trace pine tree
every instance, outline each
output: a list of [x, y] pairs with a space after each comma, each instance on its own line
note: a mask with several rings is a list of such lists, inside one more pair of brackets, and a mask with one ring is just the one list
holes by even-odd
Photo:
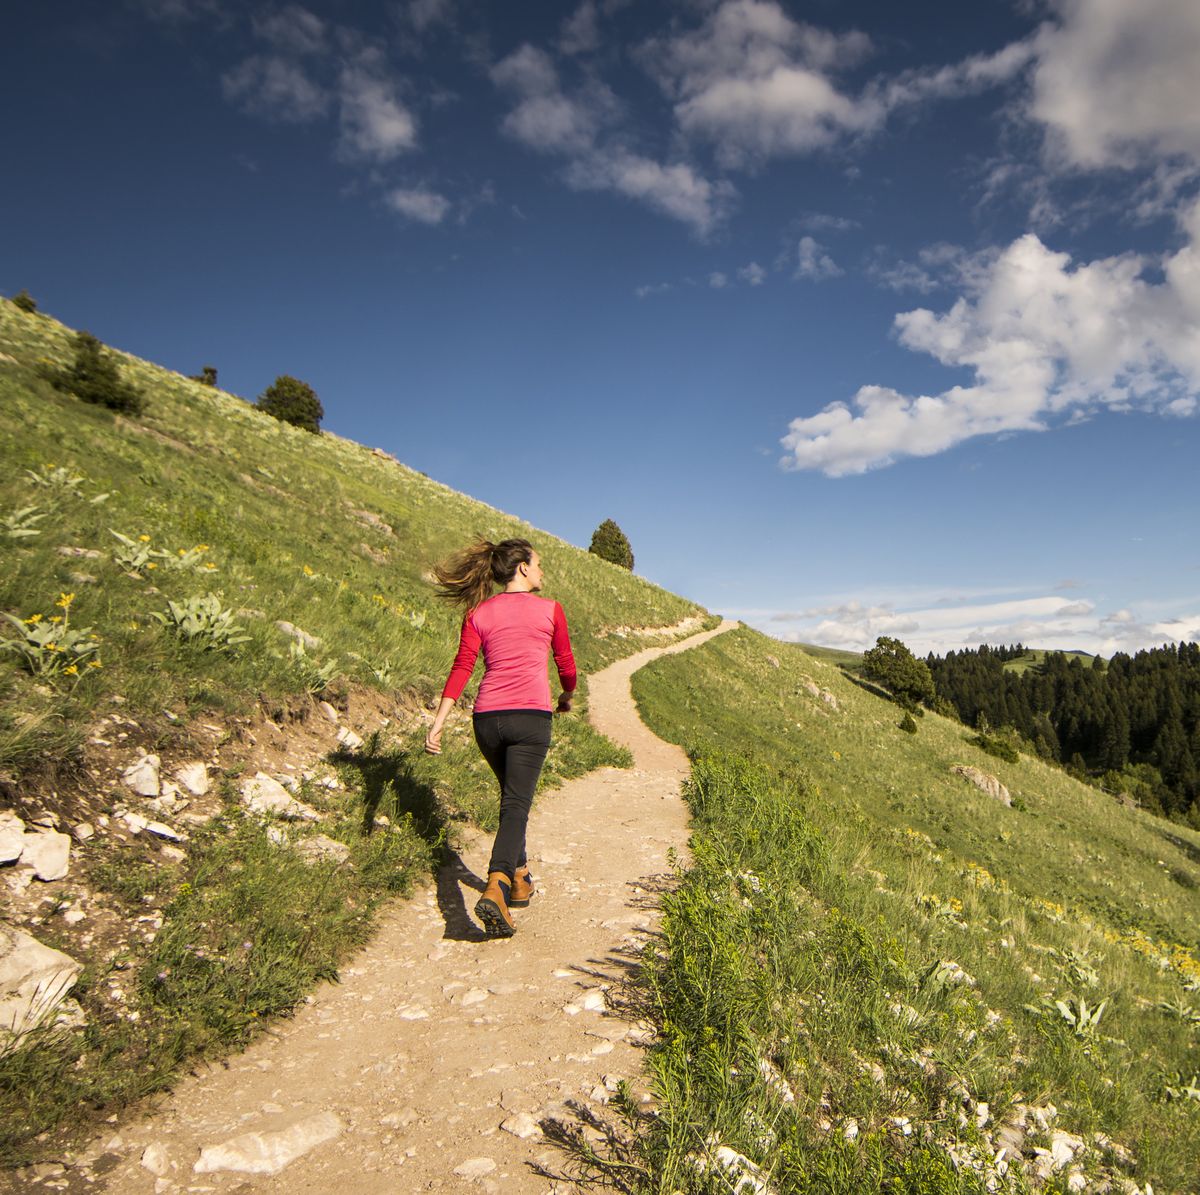
[[37, 304], [35, 299], [31, 296], [27, 290], [23, 289], [13, 296], [11, 302], [20, 310], [28, 314], [32, 314], [37, 312]]
[[634, 566], [634, 555], [628, 539], [616, 522], [607, 518], [601, 523], [593, 534], [589, 551], [612, 563], [631, 571]]
[[70, 392], [83, 401], [103, 406], [122, 413], [139, 414], [144, 410], [145, 401], [141, 391], [123, 379], [117, 362], [96, 337], [82, 330], [75, 337], [75, 361], [69, 370], [56, 371], [51, 380], [57, 388]]

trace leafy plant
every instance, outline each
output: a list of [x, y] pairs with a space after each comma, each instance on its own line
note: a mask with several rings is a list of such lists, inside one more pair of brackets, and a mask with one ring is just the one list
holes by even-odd
[[1162, 1087], [1162, 1097], [1167, 1101], [1184, 1100], [1190, 1100], [1200, 1102], [1200, 1075], [1194, 1074], [1187, 1076], [1182, 1072], [1177, 1071], [1172, 1074]]
[[195, 572], [214, 571], [217, 567], [215, 563], [205, 558], [210, 550], [209, 545], [205, 544], [200, 544], [188, 549], [178, 549], [174, 555], [167, 552], [162, 553], [164, 568], [176, 571], [191, 571]]
[[289, 662], [306, 692], [312, 695], [323, 693], [338, 673], [338, 666], [336, 661], [331, 660], [321, 664], [308, 655], [304, 645], [296, 640], [289, 645]]
[[17, 294], [12, 297], [11, 301], [20, 311], [30, 314], [36, 313], [37, 309], [37, 302], [29, 293], [26, 289], [22, 288]]
[[84, 475], [76, 473], [64, 466], [57, 466], [53, 464], [45, 464], [37, 470], [26, 470], [26, 476], [30, 483], [39, 488], [50, 490], [59, 495], [83, 496], [80, 488], [85, 480]]
[[6, 612], [2, 615], [17, 631], [19, 637], [0, 642], [0, 651], [13, 652], [32, 675], [46, 678], [70, 677], [75, 682], [85, 669], [97, 669], [102, 666], [98, 656], [100, 641], [90, 627], [75, 629], [70, 627], [70, 610], [75, 594], [62, 593], [55, 605], [62, 614], [46, 616], [38, 612], [22, 620]]
[[28, 506], [15, 511], [4, 517], [0, 522], [0, 528], [8, 539], [19, 539], [33, 537], [39, 535], [42, 529], [34, 525], [46, 516], [46, 512], [40, 511], [37, 506]]
[[232, 609], [222, 609], [219, 597], [212, 593], [199, 597], [193, 597], [182, 602], [168, 601], [166, 612], [152, 612], [151, 616], [186, 642], [203, 650], [221, 652], [231, 651], [238, 645], [250, 640], [249, 636], [239, 634], [244, 628], [235, 624]]
[[110, 532], [122, 545], [113, 552], [113, 562], [127, 572], [142, 575], [158, 567], [158, 561], [169, 559], [169, 554], [161, 549], [156, 549], [151, 546], [151, 536], [143, 533], [136, 540], [126, 536], [110, 528]]

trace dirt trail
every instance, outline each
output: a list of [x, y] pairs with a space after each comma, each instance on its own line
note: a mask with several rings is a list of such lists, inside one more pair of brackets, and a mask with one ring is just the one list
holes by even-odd
[[[735, 625], [726, 621], [718, 628], [620, 661], [589, 678], [591, 718], [600, 730], [633, 750], [634, 769], [599, 769], [541, 798], [530, 820], [529, 857], [539, 890], [529, 908], [515, 911], [519, 931], [511, 940], [484, 940], [468, 913], [482, 884], [491, 837], [477, 834], [425, 889], [390, 913], [372, 942], [344, 969], [341, 984], [322, 986], [292, 1020], [281, 1023], [240, 1055], [182, 1081], [152, 1117], [128, 1125], [90, 1150], [96, 1181], [86, 1189], [136, 1193], [188, 1191], [394, 1193], [427, 1191], [542, 1193], [571, 1191], [573, 1186], [538, 1176], [536, 1163], [557, 1172], [565, 1158], [538, 1133], [523, 1139], [513, 1134], [571, 1101], [598, 1104], [617, 1078], [636, 1079], [640, 1070], [639, 1031], [606, 1006], [604, 991], [619, 979], [654, 916], [652, 892], [667, 869], [667, 849], [685, 845], [688, 819], [678, 790], [688, 768], [683, 752], [655, 737], [638, 719], [628, 684], [634, 670], [656, 657], [690, 648]], [[202, 1150], [242, 1135], [307, 1130], [334, 1135], [273, 1175], [231, 1171], [195, 1172]]]

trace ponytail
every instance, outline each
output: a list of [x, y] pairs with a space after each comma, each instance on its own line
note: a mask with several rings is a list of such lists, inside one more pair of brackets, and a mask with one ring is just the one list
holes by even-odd
[[496, 544], [480, 537], [474, 544], [452, 555], [446, 560], [434, 567], [438, 596], [452, 603], [461, 605], [470, 610], [492, 595], [493, 585], [507, 585], [512, 579], [519, 565], [531, 562], [533, 549], [530, 543], [523, 539], [509, 539]]

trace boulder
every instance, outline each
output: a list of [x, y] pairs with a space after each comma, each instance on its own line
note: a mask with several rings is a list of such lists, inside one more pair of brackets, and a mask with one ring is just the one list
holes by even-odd
[[953, 765], [950, 770], [954, 773], [962, 776], [986, 794], [1008, 807], [1012, 807], [1012, 799], [1008, 789], [997, 778], [986, 773], [975, 767], [966, 765]]
[[160, 772], [161, 762], [157, 755], [149, 754], [143, 756], [123, 771], [122, 776], [123, 783], [136, 794], [148, 797], [160, 796], [161, 786]]
[[330, 860], [340, 863], [346, 860], [350, 854], [350, 848], [345, 844], [322, 834], [302, 839], [295, 844], [297, 852], [307, 861], [314, 862]]
[[320, 820], [320, 813], [291, 796], [279, 781], [260, 771], [256, 776], [241, 783], [242, 802], [251, 812], [281, 817], [287, 820]]
[[0, 1056], [24, 1035], [53, 1018], [62, 1019], [64, 1013], [72, 1021], [81, 1015], [77, 1005], [65, 999], [82, 969], [81, 965], [67, 955], [49, 947], [17, 929], [0, 924]]
[[336, 737], [338, 742], [349, 751], [356, 751], [363, 746], [364, 740], [357, 734], [345, 726], [339, 728]]
[[37, 833], [25, 833], [20, 862], [32, 867], [37, 878], [47, 882], [63, 879], [68, 873], [71, 838], [67, 835], [51, 830]]
[[339, 1136], [345, 1127], [333, 1112], [324, 1112], [300, 1120], [281, 1130], [270, 1132], [254, 1132], [243, 1134], [219, 1144], [204, 1147], [192, 1169], [197, 1173], [212, 1173], [220, 1171], [274, 1175], [312, 1149]]
[[13, 862], [19, 859], [24, 849], [25, 826], [23, 820], [11, 811], [0, 811], [0, 864]]
[[194, 796], [204, 796], [210, 791], [210, 784], [207, 766], [204, 762], [194, 762], [179, 766], [174, 773], [175, 779], [182, 788]]

